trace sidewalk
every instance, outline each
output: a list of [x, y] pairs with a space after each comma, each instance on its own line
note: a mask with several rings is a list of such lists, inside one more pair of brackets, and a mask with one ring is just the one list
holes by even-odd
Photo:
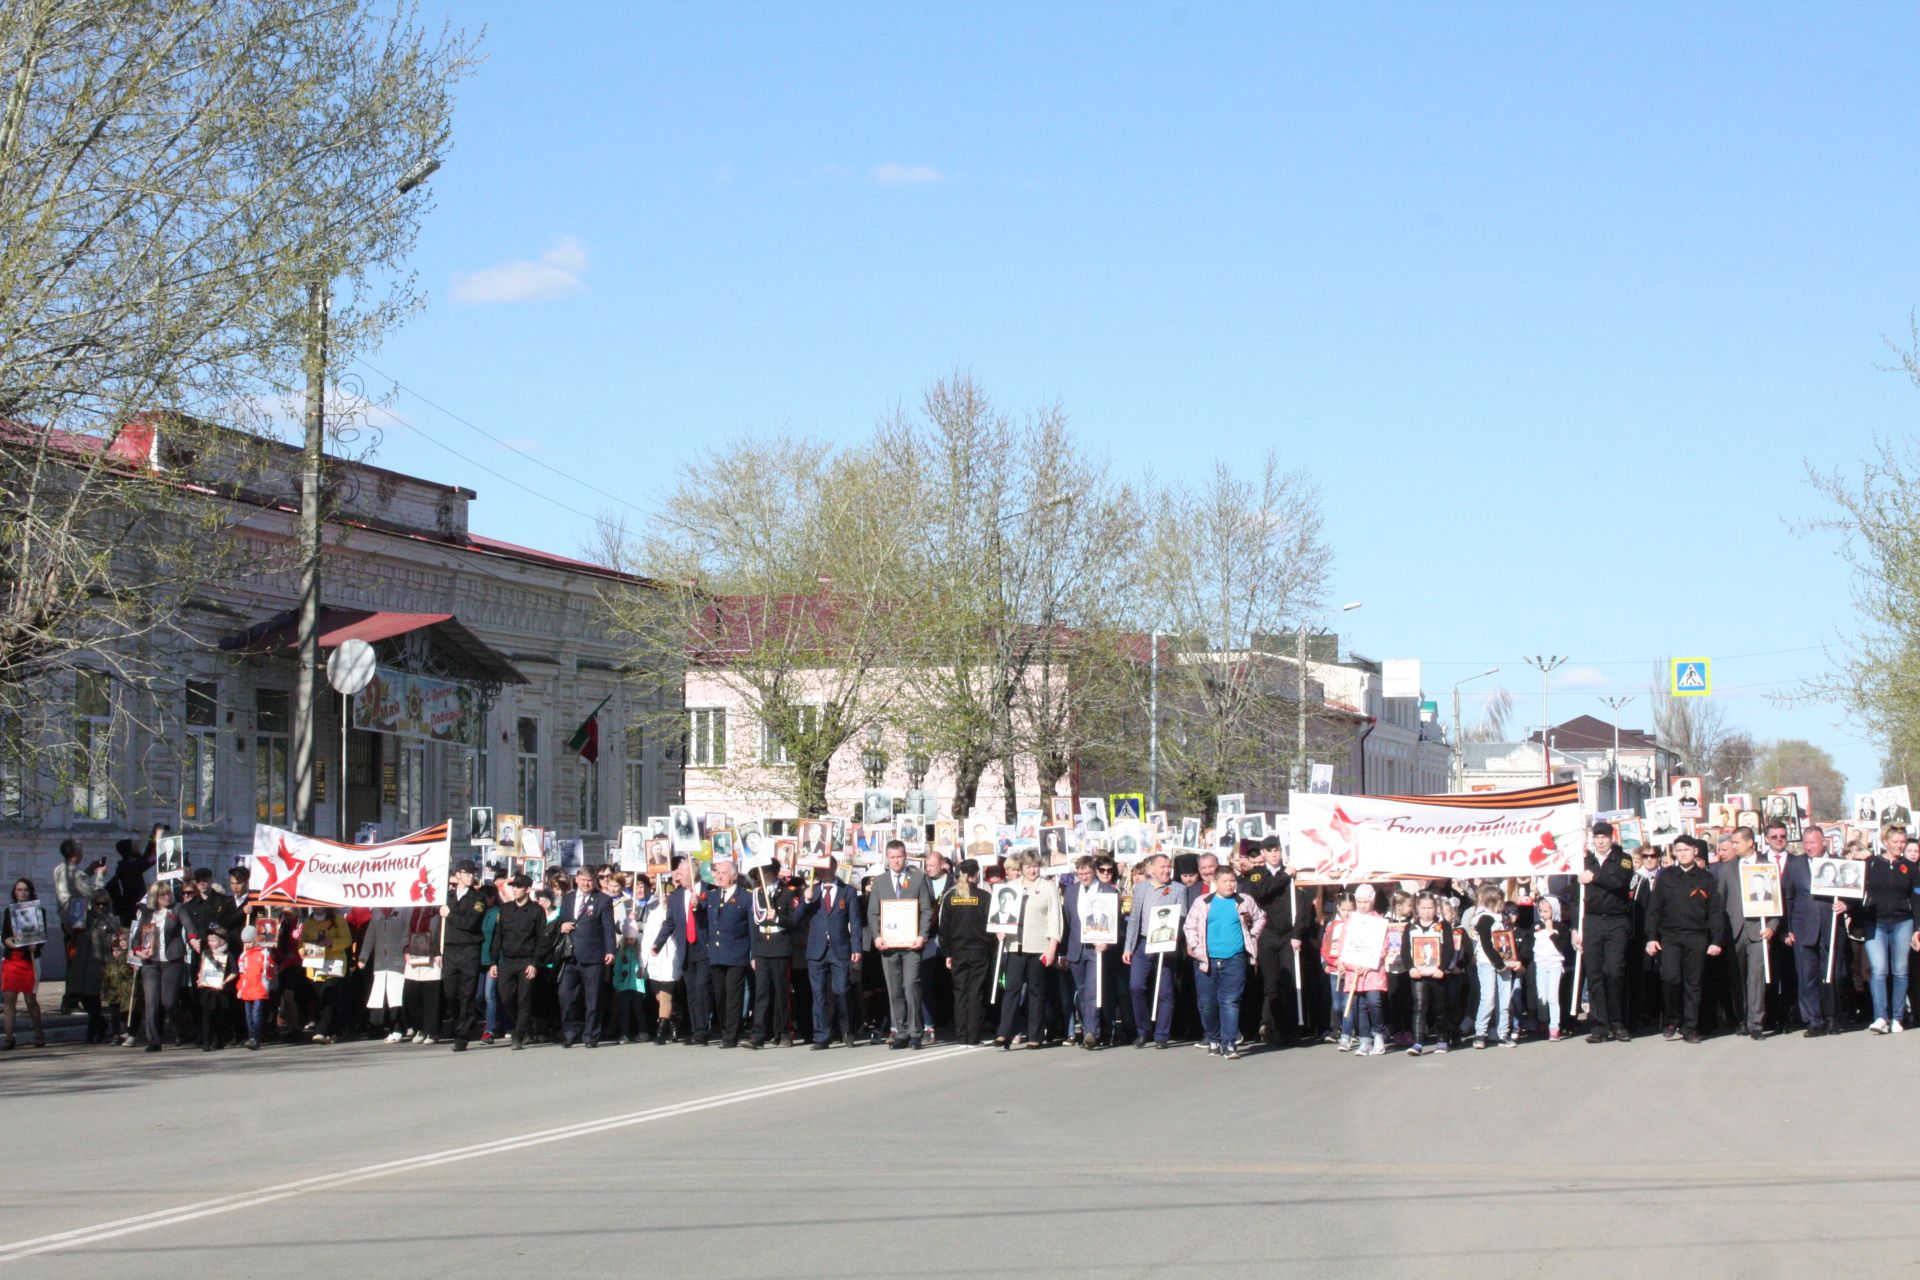
[[[65, 993], [65, 980], [41, 981], [37, 993], [41, 1006], [45, 1031], [49, 1041], [76, 1042], [85, 1040], [87, 1020], [84, 1011], [77, 1008], [70, 1014], [58, 1013]], [[31, 1039], [31, 1025], [22, 1002], [16, 1013], [15, 1035], [17, 1041], [24, 1043]]]

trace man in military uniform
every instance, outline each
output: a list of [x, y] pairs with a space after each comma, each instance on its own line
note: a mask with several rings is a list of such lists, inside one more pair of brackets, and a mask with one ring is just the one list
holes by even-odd
[[1631, 1040], [1625, 1012], [1625, 972], [1631, 921], [1634, 866], [1632, 856], [1614, 847], [1614, 827], [1603, 820], [1594, 824], [1580, 881], [1586, 899], [1578, 937], [1587, 978], [1590, 1010], [1589, 1044], [1613, 1039], [1623, 1042]]
[[1262, 997], [1258, 1019], [1243, 1014], [1243, 1024], [1259, 1026], [1265, 1043], [1275, 1046], [1293, 1042], [1293, 1022], [1293, 978], [1291, 941], [1297, 914], [1290, 914], [1292, 881], [1283, 864], [1281, 842], [1277, 835], [1267, 835], [1259, 846], [1260, 859], [1240, 878], [1241, 890], [1259, 906], [1269, 923], [1258, 939], [1258, 970]]
[[803, 904], [803, 887], [799, 882], [779, 876], [771, 865], [763, 864], [752, 872], [756, 885], [749, 902], [752, 921], [751, 947], [754, 990], [753, 1024], [747, 1046], [756, 1051], [771, 1039], [782, 1045], [792, 1044], [788, 1027], [794, 928]]
[[477, 873], [474, 863], [464, 859], [453, 866], [447, 899], [440, 909], [443, 925], [442, 966], [442, 1002], [451, 1011], [453, 1051], [466, 1051], [478, 1025], [478, 988], [484, 919], [493, 902], [491, 889], [476, 884]]

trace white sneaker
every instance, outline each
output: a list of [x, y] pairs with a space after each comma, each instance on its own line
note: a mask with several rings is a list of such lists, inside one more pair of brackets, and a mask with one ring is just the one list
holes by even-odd
[[402, 1035], [397, 1029], [388, 1035], [385, 1039], [385, 1043], [399, 1043], [402, 1039]]
[[423, 1045], [432, 1045], [436, 1043], [436, 1038], [429, 1036], [422, 1036], [417, 1039], [416, 1043]]
[[1353, 1049], [1354, 1045], [1353, 1037], [1344, 1034], [1340, 1037], [1338, 1046], [1340, 1052], [1348, 1052]]
[[1387, 1052], [1385, 1044], [1384, 1036], [1376, 1034], [1372, 1039], [1372, 1055], [1377, 1056], [1384, 1056]]
[[1904, 1029], [1902, 1023], [1898, 1020], [1894, 1020], [1890, 1022], [1888, 1029], [1890, 1033], [1900, 1033]]
[[1888, 1022], [1884, 1019], [1877, 1018], [1870, 1023], [1867, 1029], [1870, 1033], [1880, 1034], [1884, 1034], [1888, 1032]]

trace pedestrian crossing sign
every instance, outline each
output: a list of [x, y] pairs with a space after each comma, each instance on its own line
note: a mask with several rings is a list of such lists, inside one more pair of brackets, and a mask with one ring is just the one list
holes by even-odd
[[1710, 693], [1710, 660], [1705, 658], [1672, 659], [1671, 668], [1671, 695], [1676, 696], [1704, 696]]

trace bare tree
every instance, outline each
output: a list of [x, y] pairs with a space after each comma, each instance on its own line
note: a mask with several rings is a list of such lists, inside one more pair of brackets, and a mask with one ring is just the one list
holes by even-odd
[[1462, 728], [1461, 743], [1497, 743], [1505, 741], [1514, 705], [1513, 695], [1503, 685], [1487, 696], [1480, 718]]
[[0, 721], [17, 767], [69, 768], [78, 749], [63, 713], [78, 666], [111, 674], [118, 712], [144, 699], [159, 706], [158, 656], [186, 644], [187, 613], [210, 587], [238, 572], [226, 505], [201, 500], [257, 484], [260, 460], [232, 438], [199, 427], [213, 420], [267, 434], [272, 409], [298, 377], [308, 330], [304, 302], [310, 281], [339, 281], [332, 345], [339, 358], [374, 342], [418, 302], [404, 265], [426, 203], [422, 192], [390, 198], [399, 177], [445, 147], [453, 87], [473, 61], [464, 39], [421, 31], [413, 5], [375, 7], [370, 0], [16, 0], [0, 10], [0, 293], [8, 302], [0, 327]]
[[1682, 772], [1703, 775], [1710, 773], [1716, 754], [1732, 729], [1727, 723], [1723, 706], [1709, 697], [1674, 697], [1663, 683], [1666, 667], [1665, 663], [1648, 690], [1653, 711], [1654, 732], [1659, 743], [1678, 755]]
[[1220, 461], [1200, 485], [1171, 487], [1162, 495], [1152, 523], [1147, 600], [1174, 639], [1176, 658], [1161, 671], [1163, 712], [1171, 731], [1162, 734], [1163, 791], [1181, 799], [1195, 812], [1208, 812], [1217, 793], [1234, 790], [1261, 771], [1298, 764], [1292, 729], [1297, 711], [1297, 675], [1289, 655], [1268, 652], [1269, 638], [1298, 625], [1320, 604], [1332, 556], [1323, 538], [1318, 492], [1305, 473], [1285, 471], [1271, 452], [1258, 467], [1244, 472]]
[[683, 682], [693, 676], [739, 706], [760, 730], [760, 743], [729, 740], [715, 765], [741, 793], [791, 803], [802, 816], [825, 812], [828, 772], [837, 751], [876, 720], [894, 655], [892, 604], [901, 555], [893, 523], [892, 487], [869, 449], [837, 450], [823, 442], [782, 434], [760, 441], [742, 440], [707, 451], [686, 466], [643, 539], [632, 539], [617, 521], [602, 519], [594, 550], [603, 563], [648, 573], [653, 585], [603, 594], [611, 621], [632, 652], [627, 671], [658, 731], [678, 740], [688, 728], [680, 710]]

